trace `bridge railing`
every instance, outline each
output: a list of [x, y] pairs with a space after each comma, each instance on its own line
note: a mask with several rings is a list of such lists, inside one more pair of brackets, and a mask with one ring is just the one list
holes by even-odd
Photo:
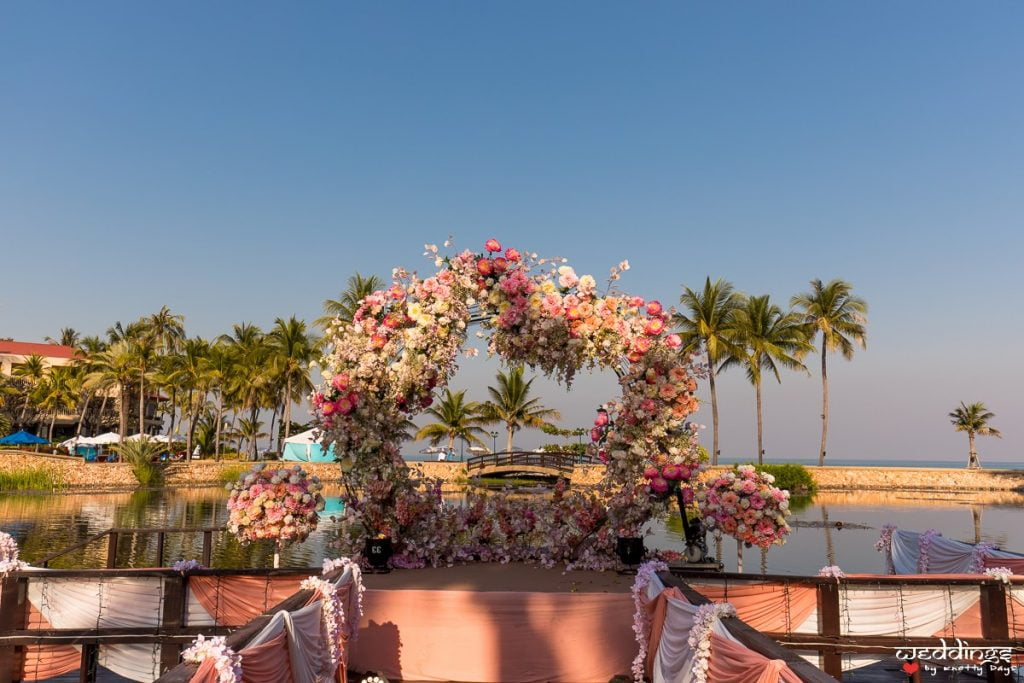
[[533, 451], [504, 451], [472, 456], [466, 460], [467, 471], [471, 474], [493, 467], [517, 467], [522, 466], [537, 467], [554, 471], [560, 474], [570, 474], [575, 466], [579, 464], [592, 464], [598, 461], [590, 456], [561, 451], [550, 452], [546, 451], [539, 452]]

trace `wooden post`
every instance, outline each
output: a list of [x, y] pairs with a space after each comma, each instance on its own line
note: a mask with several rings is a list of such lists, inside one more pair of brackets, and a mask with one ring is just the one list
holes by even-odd
[[164, 567], [165, 532], [161, 531], [157, 534], [156, 562], [155, 566], [160, 567]]
[[[837, 639], [841, 635], [839, 589], [839, 582], [824, 582], [817, 585], [817, 606], [819, 622], [819, 635], [831, 639]], [[838, 651], [833, 647], [823, 650], [823, 668], [825, 672], [839, 680], [842, 680], [842, 660]]]
[[[28, 605], [27, 596], [28, 580], [15, 574], [8, 574], [0, 582], [0, 631], [21, 630], [26, 629]], [[24, 648], [19, 645], [0, 645], [0, 683], [8, 683], [21, 680], [24, 655]]]
[[211, 566], [212, 550], [212, 531], [204, 531], [203, 534], [202, 561], [202, 565], [208, 568]]
[[88, 643], [82, 645], [80, 670], [79, 675], [79, 683], [96, 683], [97, 677], [99, 646], [95, 643]]
[[[1009, 630], [1007, 610], [1007, 596], [1004, 583], [998, 581], [980, 585], [980, 607], [982, 626], [982, 636], [984, 640], [1009, 638]], [[992, 669], [990, 666], [986, 666], [986, 680], [990, 683], [1010, 683], [1013, 679], [1009, 673]]]
[[[164, 600], [162, 608], [161, 631], [166, 632], [184, 627], [187, 605], [187, 575], [181, 574], [164, 578]], [[178, 665], [180, 656], [181, 646], [177, 643], [165, 641], [161, 646], [160, 663], [160, 675]]]
[[108, 547], [106, 568], [111, 569], [116, 567], [117, 549], [119, 537], [119, 533], [111, 531], [108, 536]]

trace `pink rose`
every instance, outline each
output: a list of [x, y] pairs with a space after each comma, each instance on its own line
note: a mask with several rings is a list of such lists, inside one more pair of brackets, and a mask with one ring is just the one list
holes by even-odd
[[647, 479], [655, 479], [659, 474], [659, 469], [653, 466], [654, 465], [650, 465], [644, 468], [643, 477]]
[[508, 261], [513, 262], [517, 262], [521, 260], [521, 255], [519, 251], [514, 248], [508, 248], [505, 252], [505, 257]]
[[645, 333], [650, 336], [658, 336], [665, 330], [665, 323], [663, 319], [659, 318], [650, 318], [645, 325]]
[[661, 477], [657, 477], [651, 480], [650, 485], [651, 489], [656, 493], [660, 494], [664, 493], [668, 491], [669, 485], [667, 481]]
[[594, 426], [602, 427], [608, 424], [609, 420], [608, 414], [605, 412], [600, 412], [597, 416], [594, 421]]
[[347, 374], [342, 373], [334, 376], [331, 381], [331, 385], [339, 392], [344, 392], [347, 388], [349, 379]]
[[493, 264], [489, 259], [485, 258], [480, 258], [477, 262], [477, 270], [479, 274], [486, 277], [491, 275], [493, 272]]
[[494, 259], [493, 264], [494, 271], [499, 274], [505, 273], [508, 268], [508, 263], [506, 259], [500, 256]]
[[502, 249], [501, 245], [497, 240], [492, 238], [487, 240], [484, 245], [486, 250], [490, 252], [498, 252]]
[[682, 343], [681, 338], [678, 334], [671, 334], [666, 337], [665, 341], [666, 345], [670, 348], [676, 348], [680, 347]]
[[653, 300], [648, 303], [646, 308], [648, 315], [653, 316], [659, 316], [662, 314], [663, 310], [662, 304], [658, 300]]

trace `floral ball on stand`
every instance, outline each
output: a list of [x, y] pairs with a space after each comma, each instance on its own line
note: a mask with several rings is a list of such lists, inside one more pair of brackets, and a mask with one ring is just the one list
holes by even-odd
[[322, 486], [317, 476], [310, 477], [298, 464], [290, 469], [269, 467], [259, 464], [227, 487], [230, 493], [227, 505], [229, 512], [228, 529], [243, 545], [260, 540], [272, 540], [275, 544], [274, 567], [279, 566], [279, 551], [292, 543], [304, 541], [316, 528], [319, 521], [319, 513], [324, 507], [324, 499], [320, 493]]

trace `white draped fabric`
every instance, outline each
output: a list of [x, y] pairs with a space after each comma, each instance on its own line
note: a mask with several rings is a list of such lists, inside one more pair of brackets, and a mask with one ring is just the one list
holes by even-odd
[[[970, 573], [973, 560], [974, 545], [940, 536], [933, 536], [928, 553], [928, 573], [949, 574], [963, 574]], [[890, 555], [896, 574], [918, 574], [921, 533], [902, 529], [897, 529], [892, 532]], [[1020, 558], [1024, 555], [1001, 550], [991, 549], [985, 552], [988, 557]]]

